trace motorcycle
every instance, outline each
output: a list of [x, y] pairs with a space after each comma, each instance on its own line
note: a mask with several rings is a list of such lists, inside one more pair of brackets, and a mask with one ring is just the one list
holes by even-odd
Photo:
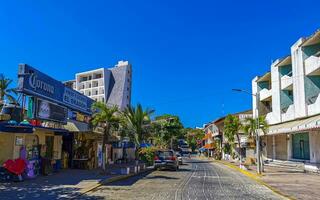
[[26, 168], [26, 162], [22, 159], [18, 158], [20, 159], [12, 160], [7, 160], [0, 169], [0, 180], [3, 181], [10, 181], [19, 182], [24, 180], [22, 175], [24, 172]]

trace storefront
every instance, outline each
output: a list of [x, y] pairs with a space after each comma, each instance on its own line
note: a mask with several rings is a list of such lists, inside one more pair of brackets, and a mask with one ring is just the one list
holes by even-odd
[[60, 134], [66, 130], [46, 128], [42, 127], [41, 128], [28, 125], [14, 125], [6, 123], [1, 123], [2, 128], [0, 134], [0, 144], [3, 148], [0, 152], [0, 164], [1, 164], [10, 159], [14, 160], [15, 159], [20, 158], [26, 161], [27, 166], [26, 173], [29, 178], [33, 178], [40, 174], [47, 175], [51, 173], [60, 169], [61, 163], [62, 137]]
[[320, 163], [320, 115], [311, 117], [279, 124], [270, 126], [268, 132], [266, 136], [266, 156], [268, 159], [279, 160], [285, 160], [296, 161], [304, 164], [306, 168], [310, 167], [311, 168], [317, 170]]
[[91, 132], [87, 132], [89, 133], [73, 133], [74, 135], [73, 153], [72, 162], [72, 166], [73, 168], [84, 169], [93, 169], [99, 167], [102, 159], [101, 155], [102, 151], [102, 136], [98, 134], [95, 134]]

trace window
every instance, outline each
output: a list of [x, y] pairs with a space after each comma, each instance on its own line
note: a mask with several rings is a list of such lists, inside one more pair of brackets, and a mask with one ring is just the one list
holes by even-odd
[[98, 95], [98, 91], [95, 91], [95, 95]]
[[97, 79], [102, 78], [102, 74], [96, 74], [95, 78]]
[[102, 102], [104, 102], [104, 98], [102, 96]]
[[89, 96], [91, 96], [91, 92], [89, 90], [88, 95]]

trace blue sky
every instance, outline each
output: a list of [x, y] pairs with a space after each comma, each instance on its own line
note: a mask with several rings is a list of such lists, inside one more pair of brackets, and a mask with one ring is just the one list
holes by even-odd
[[157, 1], [54, 1], [39, 1], [35, 4], [19, 1], [11, 1], [1, 2], [0, 11], [0, 72], [15, 80], [16, 85], [18, 63], [27, 63], [60, 80], [73, 79], [75, 73], [99, 67], [111, 67], [119, 60], [129, 60], [133, 66], [133, 103], [141, 102], [145, 106], [154, 108], [158, 114], [167, 113], [179, 115], [186, 126], [195, 127], [226, 114], [252, 108], [250, 95], [232, 93], [231, 88], [242, 88], [250, 90], [252, 78], [269, 70], [271, 61], [289, 54], [291, 45], [302, 36], [308, 36], [319, 28], [320, 16], [319, 12], [320, 2], [316, 1], [235, 1], [200, 1], [167, 0]]

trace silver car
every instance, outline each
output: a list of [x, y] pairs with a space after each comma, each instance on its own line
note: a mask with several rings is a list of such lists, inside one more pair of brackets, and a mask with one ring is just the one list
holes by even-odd
[[154, 168], [157, 169], [163, 169], [161, 168], [177, 170], [179, 169], [179, 162], [177, 157], [174, 151], [172, 150], [160, 150], [155, 153], [154, 162]]

